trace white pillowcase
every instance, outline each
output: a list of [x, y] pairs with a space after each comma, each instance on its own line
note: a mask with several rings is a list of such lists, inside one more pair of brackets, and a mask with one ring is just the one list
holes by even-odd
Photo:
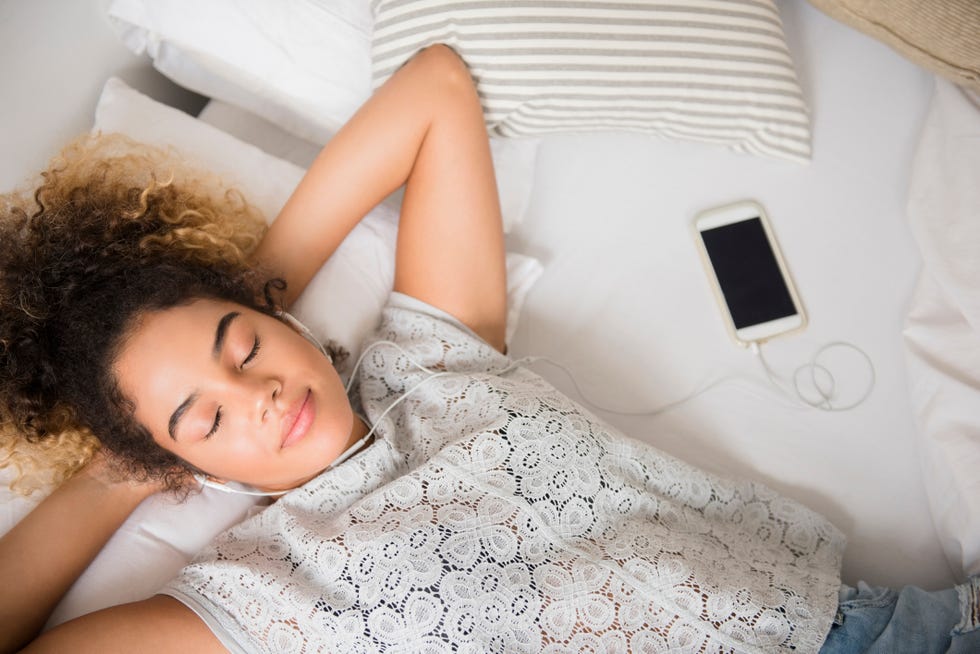
[[[371, 39], [373, 20], [368, 0], [209, 0], [200, 3], [183, 0], [112, 0], [106, 12], [124, 43], [137, 54], [148, 52], [158, 70], [186, 88], [245, 110], [302, 139], [322, 146], [371, 95]], [[522, 220], [529, 200], [539, 139], [490, 138], [500, 191], [505, 233]]]
[[367, 0], [285, 0], [277, 1], [209, 0], [195, 3], [184, 0], [112, 0], [106, 12], [126, 45], [136, 53], [149, 52], [156, 68], [179, 84], [211, 98], [217, 98], [254, 112], [300, 137], [320, 144], [325, 143], [370, 95], [370, 40], [373, 22]]
[[[138, 507], [56, 608], [47, 626], [52, 626], [100, 608], [151, 596], [217, 534], [244, 518], [257, 504], [256, 499], [206, 489], [179, 505], [167, 496], [154, 496]], [[304, 172], [301, 168], [275, 158], [192, 117], [145, 97], [114, 78], [107, 82], [97, 108], [95, 128], [107, 132], [120, 132], [145, 143], [172, 146], [191, 162], [221, 174], [227, 182], [241, 187], [249, 199], [270, 218], [274, 217]], [[330, 336], [356, 353], [358, 343], [377, 322], [383, 304], [392, 285], [397, 207], [384, 203], [365, 218], [306, 289], [293, 311], [320, 337]], [[530, 257], [508, 254], [508, 336], [513, 333], [525, 294], [541, 272], [540, 264]], [[0, 533], [6, 533], [40, 498], [23, 499], [10, 493], [5, 482], [12, 471], [0, 471]]]

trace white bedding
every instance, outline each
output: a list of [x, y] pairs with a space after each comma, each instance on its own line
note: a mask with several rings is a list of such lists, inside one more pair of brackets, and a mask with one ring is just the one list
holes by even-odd
[[[911, 161], [929, 98], [933, 78], [879, 43], [838, 24], [801, 1], [781, 4], [786, 32], [812, 114], [814, 141], [813, 161], [807, 168], [736, 155], [720, 149], [633, 137], [573, 136], [547, 139], [540, 151], [529, 213], [512, 237], [513, 247], [542, 259], [546, 271], [530, 295], [513, 350], [550, 356], [572, 369], [584, 391], [597, 401], [629, 411], [660, 405], [684, 395], [713, 373], [737, 371], [758, 381], [725, 384], [658, 418], [634, 418], [603, 414], [623, 431], [650, 438], [671, 453], [710, 470], [756, 478], [824, 513], [848, 535], [843, 580], [938, 587], [953, 580], [933, 527], [917, 459], [916, 436], [906, 383], [900, 330], [920, 262], [904, 216]], [[688, 230], [697, 210], [747, 197], [766, 206], [811, 321], [805, 333], [772, 342], [766, 349], [772, 367], [789, 374], [821, 345], [838, 339], [856, 343], [869, 354], [877, 369], [877, 385], [867, 403], [846, 414], [791, 408], [768, 385], [754, 357], [728, 341]], [[862, 368], [842, 365], [839, 383], [863, 384]], [[571, 389], [558, 371], [545, 370], [562, 387]]]
[[[814, 135], [812, 164], [804, 166], [740, 155], [716, 147], [627, 134], [549, 135], [539, 149], [528, 211], [509, 237], [511, 249], [535, 256], [545, 264], [545, 272], [530, 293], [511, 349], [515, 355], [544, 355], [568, 367], [589, 399], [627, 412], [659, 407], [726, 373], [741, 376], [657, 417], [631, 417], [598, 411], [607, 421], [692, 463], [717, 472], [758, 479], [824, 513], [849, 536], [843, 579], [891, 585], [916, 584], [931, 588], [948, 585], [954, 577], [935, 532], [919, 466], [903, 356], [902, 325], [920, 261], [907, 225], [905, 206], [913, 156], [933, 85], [933, 77], [881, 44], [834, 21], [802, 1], [780, 2], [784, 26], [811, 114]], [[769, 385], [757, 360], [729, 342], [695, 250], [689, 223], [698, 210], [744, 198], [755, 198], [767, 208], [811, 321], [804, 333], [771, 342], [764, 351], [772, 367], [788, 376], [823, 344], [843, 339], [861, 347], [874, 361], [878, 381], [870, 398], [853, 412], [827, 413], [795, 406]], [[273, 127], [236, 114], [228, 105], [212, 105], [201, 116], [241, 136], [274, 145]], [[856, 357], [829, 359], [842, 392], [857, 396], [867, 377]], [[576, 398], [575, 389], [563, 372], [544, 363], [536, 368]], [[295, 144], [286, 139], [278, 154], [288, 157]]]
[[[811, 166], [803, 167], [738, 156], [719, 149], [648, 139], [575, 136], [547, 140], [541, 149], [529, 213], [515, 234], [516, 249], [534, 254], [545, 263], [545, 273], [531, 293], [513, 349], [551, 356], [573, 369], [586, 393], [600, 402], [630, 410], [660, 405], [684, 395], [714, 371], [737, 371], [759, 381], [728, 383], [656, 419], [605, 415], [628, 433], [647, 434], [670, 453], [709, 469], [758, 479], [826, 514], [849, 538], [843, 569], [844, 581], [937, 587], [952, 579], [933, 527], [919, 469], [902, 354], [901, 325], [920, 263], [904, 217], [911, 159], [929, 98], [933, 78], [880, 44], [834, 22], [800, 1], [781, 4], [786, 32], [813, 117], [814, 149]], [[767, 208], [811, 321], [805, 333], [772, 342], [767, 348], [770, 364], [788, 374], [824, 343], [843, 339], [863, 347], [877, 366], [877, 385], [867, 403], [848, 413], [825, 413], [788, 407], [769, 386], [753, 356], [728, 342], [688, 232], [691, 218], [700, 209], [744, 198], [756, 198]], [[840, 384], [864, 382], [860, 366], [841, 366]]]

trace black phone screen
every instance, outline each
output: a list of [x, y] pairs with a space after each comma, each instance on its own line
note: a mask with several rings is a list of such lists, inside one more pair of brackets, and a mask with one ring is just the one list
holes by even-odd
[[702, 231], [701, 235], [735, 326], [739, 329], [797, 314], [790, 294], [760, 218], [752, 218]]

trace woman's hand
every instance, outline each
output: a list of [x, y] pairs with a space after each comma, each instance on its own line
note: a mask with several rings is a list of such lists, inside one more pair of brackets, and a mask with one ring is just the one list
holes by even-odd
[[103, 454], [97, 454], [83, 468], [46, 498], [0, 540], [0, 625], [0, 652], [16, 651], [37, 635], [62, 597], [130, 514], [144, 499], [161, 489], [161, 485], [153, 482], [141, 483], [124, 479]]

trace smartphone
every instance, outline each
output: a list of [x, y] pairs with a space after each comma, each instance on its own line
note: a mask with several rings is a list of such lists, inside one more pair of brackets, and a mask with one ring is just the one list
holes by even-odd
[[756, 202], [747, 200], [707, 210], [698, 214], [694, 222], [697, 243], [717, 300], [725, 317], [730, 336], [741, 346], [763, 342], [776, 336], [802, 329], [806, 324], [806, 316], [762, 206]]

